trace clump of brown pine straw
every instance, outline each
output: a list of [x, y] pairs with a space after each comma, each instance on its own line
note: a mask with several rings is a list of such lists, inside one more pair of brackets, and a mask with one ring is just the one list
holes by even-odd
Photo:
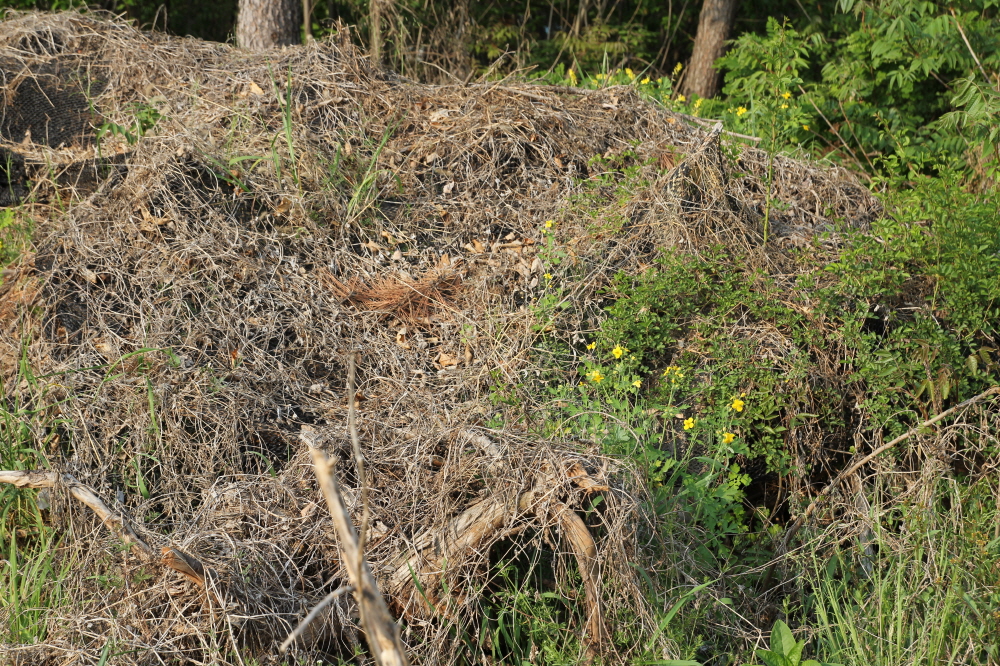
[[[9, 100], [30, 77], [84, 89], [96, 113], [92, 125], [134, 126], [137, 109], [155, 108], [163, 118], [133, 145], [119, 134], [49, 145], [39, 135], [3, 137], [34, 168], [34, 199], [21, 210], [35, 222], [35, 252], [24, 255], [0, 290], [4, 300], [1, 349], [24, 356], [40, 383], [20, 382], [17, 363], [0, 363], [8, 396], [45, 406], [59, 428], [39, 425], [36, 437], [53, 469], [71, 475], [131, 517], [152, 550], [190, 555], [209, 569], [204, 588], [169, 567], [120, 551], [118, 537], [56, 487], [48, 520], [73, 536], [63, 541], [56, 560], [70, 565], [62, 604], [49, 612], [43, 642], [4, 648], [16, 663], [94, 663], [109, 644], [118, 663], [283, 663], [274, 648], [316, 602], [346, 579], [299, 430], [307, 425], [319, 432], [357, 511], [359, 500], [346, 431], [345, 356], [360, 351], [359, 420], [371, 491], [372, 527], [366, 555], [417, 662], [452, 664], [481, 634], [483, 605], [501, 584], [489, 562], [548, 552], [558, 590], [585, 569], [571, 624], [581, 653], [623, 661], [657, 634], [653, 610], [633, 565], [656, 567], [649, 544], [655, 519], [644, 507], [642, 485], [626, 464], [577, 443], [531, 439], [519, 423], [488, 430], [489, 386], [526, 377], [536, 323], [528, 305], [545, 287], [544, 221], [556, 220], [554, 235], [578, 280], [567, 294], [583, 317], [600, 317], [594, 296], [615, 271], [640, 271], [663, 246], [699, 250], [719, 242], [779, 273], [790, 245], [835, 245], [843, 228], [865, 228], [879, 206], [845, 170], [778, 157], [771, 191], [776, 201], [767, 245], [762, 242], [767, 155], [746, 145], [732, 162], [720, 146], [738, 146], [644, 100], [629, 86], [592, 91], [538, 87], [507, 80], [447, 86], [420, 85], [377, 70], [349, 42], [333, 40], [255, 55], [224, 45], [147, 33], [99, 14], [12, 14], [0, 26], [0, 60]], [[345, 594], [292, 659], [349, 653], [358, 642], [352, 603]], [[613, 192], [622, 166], [637, 166], [639, 177], [613, 221], [581, 195]], [[665, 658], [678, 657], [660, 635], [657, 649]], [[149, 484], [149, 498], [138, 492], [137, 475]]]

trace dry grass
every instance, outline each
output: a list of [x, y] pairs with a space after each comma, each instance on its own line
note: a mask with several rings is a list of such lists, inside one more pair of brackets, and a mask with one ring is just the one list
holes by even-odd
[[[774, 241], [763, 248], [761, 222], [767, 156], [746, 146], [734, 162], [724, 158], [718, 140], [621, 87], [598, 91], [540, 88], [509, 80], [446, 86], [419, 85], [373, 69], [349, 43], [330, 41], [256, 56], [224, 45], [145, 34], [97, 15], [12, 14], [0, 26], [0, 62], [20, 79], [7, 78], [7, 96], [31, 73], [57, 71], [60, 83], [88, 93], [99, 124], [133, 125], [137, 104], [157, 109], [163, 119], [133, 145], [118, 135], [57, 145], [8, 141], [35, 171], [34, 199], [22, 209], [37, 221], [35, 254], [26, 254], [0, 289], [4, 385], [15, 370], [7, 350], [23, 348], [37, 375], [49, 375], [45, 396], [72, 425], [72, 435], [44, 453], [53, 467], [88, 483], [107, 501], [119, 491], [150, 543], [196, 555], [233, 591], [220, 604], [198, 587], [116, 548], [116, 538], [65, 498], [55, 499], [49, 521], [75, 530], [61, 557], [74, 558], [67, 605], [51, 612], [45, 644], [10, 649], [17, 663], [91, 663], [110, 640], [122, 663], [249, 663], [280, 663], [273, 648], [316, 601], [347, 580], [298, 430], [308, 424], [322, 434], [355, 511], [357, 500], [345, 424], [345, 354], [360, 352], [359, 422], [371, 483], [372, 526], [367, 558], [380, 585], [394, 580], [394, 611], [407, 618], [404, 638], [420, 663], [453, 663], [466, 647], [454, 623], [475, 640], [483, 596], [491, 591], [489, 559], [547, 547], [562, 585], [581, 560], [597, 573], [604, 618], [627, 618], [635, 637], [652, 636], [652, 612], [629, 563], [643, 561], [649, 524], [636, 477], [622, 463], [567, 443], [536, 441], [514, 427], [487, 431], [489, 385], [522, 377], [534, 336], [528, 303], [540, 292], [542, 222], [554, 218], [579, 280], [570, 297], [587, 304], [615, 270], [637, 271], [667, 244], [696, 250], [714, 242], [750, 252], [767, 266], [783, 266], [785, 247], [810, 242], [818, 231], [865, 226], [879, 207], [848, 173], [780, 157], [776, 163]], [[641, 187], [629, 193], [624, 219], [608, 225], [583, 197], [613, 170], [593, 157], [638, 168]], [[478, 507], [495, 517], [495, 525], [441, 570], [427, 539]], [[326, 639], [296, 648], [309, 659], [356, 645], [354, 609], [345, 595], [333, 604]], [[583, 561], [570, 514], [588, 508], [594, 487], [580, 483], [580, 469], [603, 491], [603, 507], [586, 518], [598, 552]], [[617, 661], [634, 649], [602, 639], [591, 615], [576, 626], [585, 647]], [[423, 562], [421, 588], [392, 577], [411, 556]], [[152, 492], [144, 499], [137, 476]]]

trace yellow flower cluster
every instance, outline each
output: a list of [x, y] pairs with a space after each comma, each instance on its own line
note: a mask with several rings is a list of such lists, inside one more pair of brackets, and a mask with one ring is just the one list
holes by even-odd
[[652, 80], [648, 77], [646, 77], [640, 81], [641, 85], [648, 85], [651, 81]]
[[736, 114], [738, 118], [742, 116], [748, 112], [747, 108], [743, 106], [739, 106], [736, 110]]
[[727, 432], [723, 434], [723, 444], [727, 445], [732, 443], [736, 439], [736, 435], [732, 433]]
[[621, 346], [622, 345], [617, 345], [612, 351], [612, 355], [617, 359], [621, 359], [622, 356], [629, 351], [628, 349]]
[[678, 379], [683, 379], [685, 376], [681, 371], [678, 366], [669, 366], [663, 372], [662, 376], [666, 378], [670, 378], [672, 383], [676, 384]]
[[686, 96], [682, 94], [678, 94], [676, 98], [677, 101], [682, 103], [686, 101]]
[[604, 375], [602, 375], [599, 371], [595, 370], [589, 374], [591, 380], [595, 383], [600, 383], [604, 379]]
[[732, 401], [731, 408], [738, 412], [742, 412], [745, 406], [745, 402], [739, 398], [737, 398]]
[[544, 226], [548, 229], [552, 229], [555, 225], [555, 221], [553, 220], [547, 220], [544, 224]]
[[578, 84], [578, 79], [574, 69], [568, 69], [567, 75], [572, 85], [575, 86]]
[[631, 68], [625, 68], [625, 72], [628, 77], [632, 80], [634, 81], [636, 78], [636, 76]]

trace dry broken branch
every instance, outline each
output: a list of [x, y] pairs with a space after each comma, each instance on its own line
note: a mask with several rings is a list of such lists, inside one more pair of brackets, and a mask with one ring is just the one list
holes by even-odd
[[179, 573], [192, 582], [205, 589], [215, 597], [217, 602], [223, 603], [213, 586], [205, 584], [215, 579], [214, 572], [207, 568], [196, 558], [176, 548], [170, 547], [162, 547], [159, 559], [153, 548], [137, 534], [126, 516], [109, 508], [92, 488], [80, 482], [70, 474], [61, 474], [53, 471], [31, 470], [29, 471], [0, 471], [0, 483], [6, 483], [22, 488], [54, 488], [58, 486], [65, 487], [73, 497], [91, 509], [108, 529], [119, 536], [130, 548], [135, 555], [147, 563], [157, 563]]

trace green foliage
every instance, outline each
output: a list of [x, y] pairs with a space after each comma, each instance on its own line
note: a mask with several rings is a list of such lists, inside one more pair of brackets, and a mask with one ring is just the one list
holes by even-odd
[[129, 145], [134, 145], [149, 131], [154, 127], [163, 116], [152, 106], [142, 103], [132, 104], [131, 110], [133, 117], [133, 122], [127, 126], [120, 125], [109, 121], [102, 123], [97, 130], [96, 137], [99, 148], [102, 138], [109, 134], [125, 138]]
[[729, 122], [741, 131], [758, 136], [762, 139], [760, 147], [772, 154], [785, 146], [809, 139], [808, 124], [811, 120], [811, 110], [804, 107], [799, 91], [803, 82], [800, 73], [808, 67], [807, 58], [810, 53], [810, 43], [817, 40], [807, 40], [787, 24], [781, 24], [772, 17], [768, 19], [766, 35], [747, 33], [739, 37], [730, 51], [718, 61], [720, 67], [728, 71], [727, 82], [723, 92], [733, 100], [744, 102], [747, 106], [729, 107], [726, 112]]
[[764, 666], [840, 666], [833, 664], [828, 664], [811, 659], [803, 660], [803, 655], [806, 641], [796, 641], [791, 631], [783, 621], [777, 620], [772, 628], [770, 643], [771, 650], [757, 650], [755, 654], [760, 660], [764, 662]]
[[912, 413], [925, 418], [950, 404], [968, 398], [1000, 380], [1000, 368], [997, 364], [997, 338], [1000, 328], [1000, 283], [995, 278], [1000, 272], [1000, 215], [992, 201], [963, 192], [956, 184], [957, 175], [945, 172], [940, 178], [917, 177], [911, 189], [897, 189], [885, 199], [890, 214], [875, 222], [871, 235], [861, 236], [826, 271], [834, 275], [837, 282], [820, 292], [829, 309], [856, 310], [854, 315], [845, 315], [844, 334], [856, 340], [855, 372], [867, 389], [865, 407], [885, 421], [892, 432], [900, 432], [912, 422], [904, 415]]
[[[757, 131], [768, 150], [801, 144], [826, 152], [831, 151], [874, 173], [886, 173], [894, 163], [927, 174], [939, 163], [961, 170], [966, 178], [995, 178], [997, 164], [995, 119], [1000, 108], [994, 86], [1000, 60], [1000, 34], [996, 4], [991, 0], [969, 0], [948, 6], [916, 0], [840, 0], [838, 13], [830, 6], [823, 31], [812, 26], [803, 34], [770, 18], [765, 35], [746, 33], [735, 40], [733, 48], [718, 62], [726, 72], [726, 100], [711, 104], [710, 113], [729, 108], [728, 122], [739, 129]], [[774, 91], [793, 93], [785, 108], [774, 104]], [[780, 126], [785, 132], [760, 131]]]
[[14, 261], [26, 247], [31, 230], [24, 216], [15, 209], [0, 209], [0, 269]]
[[492, 659], [505, 663], [521, 665], [534, 663], [556, 666], [578, 664], [582, 651], [578, 637], [569, 627], [566, 595], [557, 591], [541, 591], [545, 586], [540, 582], [541, 562], [532, 562], [526, 568], [510, 561], [501, 561], [496, 567], [499, 588], [492, 596], [491, 605], [486, 611], [483, 620], [487, 624], [486, 639], [483, 644]]
[[902, 664], [970, 663], [993, 664], [1000, 658], [1000, 591], [996, 579], [996, 562], [1000, 552], [1000, 539], [996, 538], [997, 511], [995, 478], [988, 474], [966, 487], [943, 477], [931, 480], [931, 504], [887, 502], [889, 488], [877, 487], [866, 494], [872, 506], [866, 528], [856, 539], [835, 542], [827, 552], [809, 552], [802, 554], [801, 615], [813, 618], [817, 648], [842, 662], [887, 666]]

